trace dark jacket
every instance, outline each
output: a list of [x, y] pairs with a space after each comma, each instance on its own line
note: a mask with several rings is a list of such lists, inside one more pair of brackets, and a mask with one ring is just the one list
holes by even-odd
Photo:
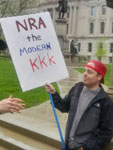
[[[90, 103], [82, 116], [75, 133], [75, 139], [85, 138], [83, 137], [88, 136], [89, 136], [88, 140], [80, 144], [84, 148], [84, 150], [103, 150], [103, 148], [111, 139], [113, 135], [113, 103], [106, 93], [105, 92], [101, 86], [101, 90], [100, 91], [94, 99]], [[62, 112], [69, 112], [67, 124], [66, 128], [65, 143], [67, 147], [67, 142], [74, 118], [77, 108], [77, 106], [80, 94], [84, 86], [82, 82], [81, 82], [77, 84], [76, 84], [70, 91], [68, 95], [63, 99], [61, 98], [57, 92], [53, 95], [52, 94], [54, 102], [56, 108], [60, 110]]]

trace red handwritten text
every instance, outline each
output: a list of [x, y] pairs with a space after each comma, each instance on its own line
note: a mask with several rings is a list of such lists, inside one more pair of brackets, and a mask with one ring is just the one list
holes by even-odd
[[21, 22], [20, 22], [16, 20], [16, 24], [18, 32], [20, 32], [22, 29], [26, 31], [34, 29], [39, 30], [37, 29], [41, 29], [41, 27], [46, 28], [46, 25], [41, 17], [40, 16], [37, 20], [33, 18], [28, 18], [27, 20], [25, 19]]
[[55, 64], [56, 64], [54, 60], [53, 61], [54, 57], [55, 56], [51, 56], [51, 58], [47, 52], [47, 55], [46, 55], [42, 57], [38, 55], [38, 57], [33, 60], [29, 59], [32, 70], [34, 72], [37, 70], [39, 70], [52, 65]]

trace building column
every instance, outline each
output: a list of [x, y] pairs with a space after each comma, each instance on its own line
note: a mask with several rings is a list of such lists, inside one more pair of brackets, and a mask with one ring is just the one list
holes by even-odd
[[[111, 18], [110, 9], [107, 13], [107, 7], [106, 9], [106, 16], [105, 29], [105, 33], [107, 36], [111, 35]], [[110, 28], [110, 29], [109, 30], [109, 28]]]
[[72, 19], [73, 13], [72, 15], [73, 11], [72, 7], [70, 7], [69, 22], [69, 33], [67, 34], [71, 35], [72, 33]]
[[56, 8], [53, 8], [53, 23], [55, 23], [56, 17]]
[[112, 55], [112, 64], [111, 75], [110, 86], [107, 92], [108, 94], [111, 98], [113, 101], [113, 52]]
[[74, 7], [73, 15], [72, 22], [72, 35], [75, 36], [76, 24], [76, 7]]

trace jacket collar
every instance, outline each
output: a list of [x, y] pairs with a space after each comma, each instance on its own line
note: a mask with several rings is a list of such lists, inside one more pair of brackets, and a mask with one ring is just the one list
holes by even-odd
[[[106, 99], [108, 97], [103, 88], [102, 85], [100, 85], [101, 89], [99, 92], [90, 103], [89, 106], [97, 101], [99, 101], [103, 99]], [[84, 86], [83, 82], [81, 82], [81, 92]]]
[[101, 90], [100, 91], [89, 104], [87, 108], [89, 108], [91, 105], [104, 99], [104, 101], [107, 97], [107, 95], [101, 85]]

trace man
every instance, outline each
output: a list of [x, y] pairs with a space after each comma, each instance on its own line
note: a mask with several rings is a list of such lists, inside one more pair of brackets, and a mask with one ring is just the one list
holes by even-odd
[[3, 113], [9, 113], [20, 112], [20, 110], [24, 109], [25, 105], [24, 103], [23, 105], [23, 100], [22, 100], [18, 98], [12, 98], [12, 96], [9, 97], [9, 98], [1, 100], [0, 103], [0, 111], [1, 115]]
[[106, 68], [104, 64], [99, 61], [95, 60], [91, 61], [85, 65], [83, 77], [83, 82], [77, 83], [70, 91], [67, 96], [63, 99], [62, 99], [51, 84], [46, 84], [46, 90], [47, 92], [51, 92], [54, 102], [56, 108], [63, 112], [69, 112], [68, 120], [67, 123], [66, 127], [65, 140], [66, 150], [103, 150], [105, 145], [110, 141], [113, 135], [113, 103], [106, 93], [105, 92], [100, 83], [104, 83], [104, 77], [106, 73]]

